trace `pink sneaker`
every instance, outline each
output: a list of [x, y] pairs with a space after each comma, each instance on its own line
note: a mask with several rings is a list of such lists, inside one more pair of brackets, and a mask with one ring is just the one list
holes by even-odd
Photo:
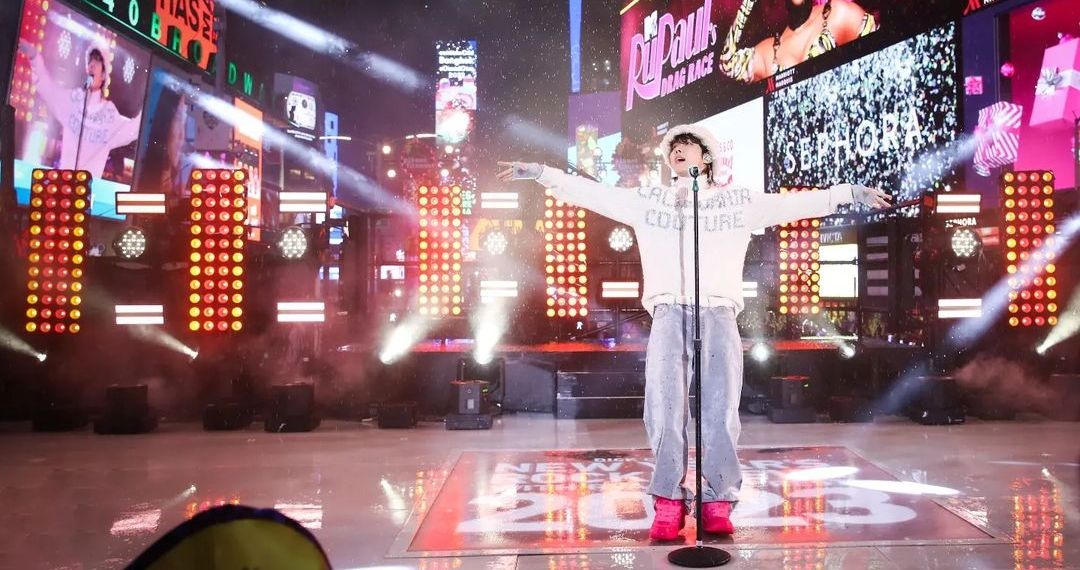
[[709, 533], [716, 534], [730, 535], [734, 533], [734, 528], [730, 518], [732, 510], [732, 503], [723, 501], [703, 503], [702, 522], [704, 531]]
[[680, 531], [685, 527], [685, 517], [689, 512], [683, 500], [676, 500], [660, 497], [655, 497], [655, 516], [650, 531], [650, 539], [668, 541], [678, 539]]

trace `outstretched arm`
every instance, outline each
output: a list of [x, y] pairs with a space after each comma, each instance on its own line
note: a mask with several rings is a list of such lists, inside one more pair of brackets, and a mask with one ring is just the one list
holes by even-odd
[[128, 118], [117, 113], [117, 119], [106, 146], [110, 150], [128, 145], [138, 137], [142, 112], [140, 112], [136, 117]]
[[591, 211], [621, 223], [632, 225], [638, 211], [638, 194], [630, 190], [617, 188], [579, 176], [570, 175], [558, 169], [534, 163], [506, 162], [498, 162], [505, 169], [498, 173], [498, 178], [503, 181], [520, 180], [533, 180], [550, 189], [557, 199]]
[[759, 229], [809, 218], [817, 218], [833, 214], [839, 205], [856, 202], [875, 208], [888, 208], [891, 197], [883, 191], [852, 184], [839, 184], [825, 190], [779, 194], [753, 194], [747, 209], [747, 224], [752, 229]]
[[71, 91], [58, 85], [51, 76], [45, 64], [43, 56], [28, 42], [20, 39], [18, 48], [19, 52], [29, 59], [36, 84], [36, 92], [42, 98], [53, 117], [63, 124], [70, 113], [71, 99]]

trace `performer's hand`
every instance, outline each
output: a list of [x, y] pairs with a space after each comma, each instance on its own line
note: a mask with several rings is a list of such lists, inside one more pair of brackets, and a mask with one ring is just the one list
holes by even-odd
[[880, 189], [872, 188], [856, 184], [841, 184], [836, 186], [850, 189], [853, 202], [865, 205], [875, 209], [887, 208], [891, 206], [892, 197], [888, 194]]
[[32, 44], [25, 40], [20, 39], [18, 43], [18, 51], [24, 55], [29, 59], [33, 60], [38, 55], [38, 51]]
[[535, 180], [539, 178], [542, 172], [544, 167], [537, 163], [511, 162], [500, 162], [496, 163], [505, 168], [497, 173], [497, 179], [504, 181], [527, 180]]

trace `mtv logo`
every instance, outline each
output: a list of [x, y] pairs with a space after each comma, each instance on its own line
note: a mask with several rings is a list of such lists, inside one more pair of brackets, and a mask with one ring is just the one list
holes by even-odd
[[657, 36], [658, 34], [658, 11], [654, 11], [651, 15], [647, 16], [644, 20], [644, 37], [646, 41]]

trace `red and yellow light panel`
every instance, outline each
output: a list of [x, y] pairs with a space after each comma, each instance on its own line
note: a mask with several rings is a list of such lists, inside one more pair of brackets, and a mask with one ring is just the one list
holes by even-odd
[[546, 292], [546, 315], [550, 318], [575, 318], [588, 316], [587, 302], [588, 290], [586, 239], [586, 211], [555, 199], [550, 189], [546, 191], [544, 225]]
[[243, 327], [244, 277], [247, 211], [246, 174], [243, 170], [198, 170], [193, 171], [189, 180], [190, 207], [188, 327], [191, 332], [239, 332]]
[[420, 226], [418, 235], [419, 283], [418, 292], [419, 314], [432, 317], [459, 316], [462, 311], [462, 204], [461, 187], [457, 185], [423, 185], [418, 188], [417, 199]]
[[[779, 235], [780, 239], [778, 246], [780, 262], [779, 309], [781, 314], [803, 315], [820, 313], [820, 240], [820, 219], [804, 219], [781, 226]], [[780, 187], [780, 193], [808, 191], [818, 191], [813, 187]]]
[[87, 218], [90, 205], [91, 175], [86, 171], [34, 169], [32, 176], [29, 216], [28, 291], [25, 329], [29, 332], [75, 334], [80, 331], [83, 280], [86, 249]]
[[1001, 179], [1006, 265], [1009, 288], [1009, 326], [1014, 327], [1036, 327], [1056, 325], [1058, 321], [1057, 286], [1056, 269], [1053, 248], [1056, 229], [1054, 211], [1054, 173], [1047, 171], [1005, 172]]
[[[30, 61], [21, 57], [16, 59], [11, 79], [9, 103], [15, 108], [16, 116], [28, 125], [50, 116], [44, 99], [37, 97], [36, 91], [38, 84], [34, 79]], [[45, 29], [50, 16], [49, 2], [21, 2], [22, 8], [21, 30], [17, 37], [21, 39], [27, 39], [39, 53], [44, 49]]]

